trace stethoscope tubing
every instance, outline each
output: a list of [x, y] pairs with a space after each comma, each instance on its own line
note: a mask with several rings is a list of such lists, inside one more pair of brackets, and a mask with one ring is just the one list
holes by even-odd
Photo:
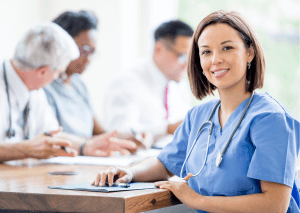
[[[205, 158], [202, 166], [198, 172], [197, 174], [191, 176], [194, 177], [198, 176], [203, 169], [207, 159], [209, 143], [213, 128], [213, 123], [210, 121], [216, 109], [219, 105], [221, 101], [219, 100], [215, 106], [214, 107], [207, 121], [202, 124], [198, 131], [194, 141], [188, 154], [183, 163], [180, 174], [180, 178], [183, 179], [182, 175], [186, 162], [188, 159], [194, 147], [199, 136], [203, 129], [202, 129], [205, 124], [209, 123], [211, 126], [210, 132], [209, 132], [206, 150]], [[217, 157], [217, 161], [219, 160], [221, 161], [216, 163], [217, 167], [218, 167], [222, 160], [222, 157], [225, 153], [236, 131], [239, 127], [251, 103], [254, 93], [254, 91], [253, 90], [241, 117], [240, 118], [238, 123], [233, 131], [230, 136], [228, 140], [221, 153], [219, 153]]]
[[4, 82], [6, 87], [6, 91], [7, 97], [9, 108], [9, 130], [8, 128], [9, 133], [8, 136], [9, 138], [14, 137], [14, 134], [11, 135], [11, 132], [15, 131], [12, 128], [12, 120], [11, 105], [10, 100], [9, 87], [7, 79], [6, 72], [5, 62], [3, 62], [3, 72]]
[[183, 170], [187, 160], [189, 157], [194, 147], [199, 136], [202, 131], [205, 124], [209, 123], [211, 126], [209, 133], [207, 144], [206, 152], [204, 161], [202, 166], [198, 173], [195, 175], [193, 175], [193, 177], [197, 176], [202, 170], [205, 164], [207, 158], [209, 142], [211, 134], [212, 134], [213, 127], [213, 123], [210, 121], [216, 109], [220, 103], [221, 101], [219, 100], [213, 109], [208, 119], [208, 121], [204, 122], [199, 129], [196, 136], [194, 141], [188, 154], [185, 160], [181, 169], [180, 176], [181, 180], [183, 178], [182, 176]]
[[227, 150], [228, 147], [235, 133], [239, 127], [246, 113], [247, 112], [252, 100], [254, 93], [253, 91], [251, 95], [252, 96], [250, 96], [246, 106], [240, 119], [238, 123], [230, 136], [222, 152], [221, 153], [222, 157], [224, 155]]

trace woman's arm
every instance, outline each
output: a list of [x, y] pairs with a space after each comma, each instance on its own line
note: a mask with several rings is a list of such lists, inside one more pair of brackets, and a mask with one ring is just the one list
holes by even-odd
[[203, 196], [197, 193], [192, 189], [185, 183], [171, 182], [160, 182], [156, 183], [157, 186], [171, 190], [179, 200], [190, 208], [197, 209], [209, 212], [227, 212], [250, 213], [270, 212], [275, 213], [286, 213], [290, 202], [291, 193], [292, 189], [285, 185], [277, 183], [265, 181], [260, 181], [261, 185], [262, 193], [247, 195], [229, 197], [215, 196]]
[[96, 117], [94, 117], [93, 120], [94, 122], [93, 135], [97, 135], [105, 133], [105, 131], [103, 127], [101, 125]]

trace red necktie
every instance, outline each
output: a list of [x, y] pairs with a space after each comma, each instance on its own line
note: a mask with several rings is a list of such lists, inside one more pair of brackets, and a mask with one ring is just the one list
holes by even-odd
[[166, 119], [168, 120], [169, 115], [168, 100], [168, 86], [169, 88], [168, 83], [166, 86], [164, 99], [164, 103], [166, 111]]

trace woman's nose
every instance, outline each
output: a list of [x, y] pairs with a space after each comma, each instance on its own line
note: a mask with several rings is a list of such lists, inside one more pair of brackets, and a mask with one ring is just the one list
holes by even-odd
[[217, 52], [214, 52], [213, 56], [212, 57], [212, 64], [215, 65], [219, 64], [223, 62], [223, 59], [221, 53]]

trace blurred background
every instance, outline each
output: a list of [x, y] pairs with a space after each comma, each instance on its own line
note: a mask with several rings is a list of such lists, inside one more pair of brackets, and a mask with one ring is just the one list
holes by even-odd
[[[257, 32], [265, 52], [267, 69], [264, 88], [260, 91], [266, 91], [287, 108], [300, 121], [300, 73], [299, 24], [300, 4], [299, 0], [222, 0], [201, 1], [197, 0], [11, 0], [7, 1], [1, 0], [0, 7], [0, 24], [1, 28], [0, 41], [0, 59], [7, 59], [11, 57], [17, 42], [28, 28], [43, 21], [51, 21], [60, 14], [68, 10], [76, 11], [81, 10], [89, 10], [94, 12], [100, 21], [97, 49], [99, 56], [94, 59], [83, 75], [83, 79], [87, 84], [94, 103], [96, 113], [101, 121], [102, 115], [102, 104], [106, 86], [114, 75], [133, 65], [142, 58], [150, 57], [154, 43], [153, 32], [158, 25], [164, 21], [178, 18], [188, 23], [195, 29], [200, 21], [211, 12], [221, 9], [239, 12], [245, 16]], [[202, 102], [193, 98], [193, 106]]]

